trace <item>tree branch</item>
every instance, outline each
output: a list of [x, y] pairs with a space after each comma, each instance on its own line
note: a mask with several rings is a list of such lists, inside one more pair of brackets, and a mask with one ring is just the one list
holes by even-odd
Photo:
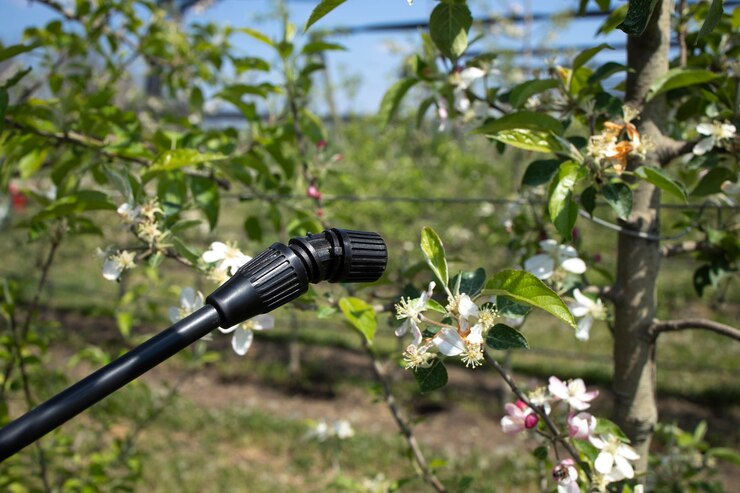
[[664, 321], [655, 319], [650, 329], [650, 333], [655, 339], [660, 334], [666, 332], [672, 332], [695, 329], [700, 330], [708, 330], [735, 340], [740, 341], [740, 330], [729, 325], [706, 319], [697, 319], [668, 320]]

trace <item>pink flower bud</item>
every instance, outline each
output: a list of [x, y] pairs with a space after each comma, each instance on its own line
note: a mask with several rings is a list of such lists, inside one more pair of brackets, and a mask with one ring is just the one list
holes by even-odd
[[318, 188], [314, 185], [310, 185], [307, 190], [307, 196], [314, 199], [318, 200], [321, 199], [321, 193]]
[[578, 240], [580, 237], [580, 233], [579, 229], [574, 227], [572, 230], [571, 234], [574, 241]]
[[525, 403], [521, 400], [517, 400], [515, 403], [516, 407], [518, 408], [522, 411], [526, 410], [528, 407], [526, 403]]
[[537, 426], [537, 425], [539, 421], [539, 416], [533, 413], [526, 415], [524, 424], [526, 429], [531, 429]]
[[320, 151], [324, 149], [327, 145], [326, 141], [322, 140], [319, 140], [316, 145], [317, 149], [318, 150]]
[[581, 412], [576, 414], [570, 414], [567, 419], [567, 423], [569, 434], [572, 438], [585, 440], [588, 439], [591, 434], [595, 429], [597, 424], [596, 418], [588, 412]]

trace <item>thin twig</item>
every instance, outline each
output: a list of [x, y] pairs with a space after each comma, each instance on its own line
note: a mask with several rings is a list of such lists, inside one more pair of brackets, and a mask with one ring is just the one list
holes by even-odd
[[443, 493], [447, 491], [445, 487], [437, 477], [430, 469], [410, 426], [402, 416], [388, 382], [385, 376], [384, 371], [374, 352], [363, 336], [363, 345], [372, 362], [372, 369], [375, 377], [381, 385], [383, 389], [384, 397], [385, 402], [408, 445], [412, 453], [414, 459], [420, 470], [423, 480], [431, 486], [438, 492]]
[[656, 338], [659, 334], [667, 332], [674, 332], [684, 330], [708, 330], [735, 340], [740, 341], [740, 330], [732, 326], [706, 319], [695, 318], [697, 319], [665, 320], [661, 320], [655, 319], [649, 331], [652, 337]]

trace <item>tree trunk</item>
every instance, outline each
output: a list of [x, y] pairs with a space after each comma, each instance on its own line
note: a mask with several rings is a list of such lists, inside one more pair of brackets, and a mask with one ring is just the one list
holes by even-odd
[[[654, 427], [657, 422], [655, 343], [649, 333], [656, 309], [656, 283], [660, 266], [659, 221], [660, 190], [643, 180], [634, 191], [632, 213], [629, 220], [621, 223], [625, 231], [619, 234], [618, 248], [614, 338], [614, 371], [613, 384], [616, 400], [615, 419], [631, 440], [634, 447], [641, 457], [636, 467], [638, 473], [647, 470], [648, 452]], [[660, 129], [665, 122], [666, 108], [664, 97], [657, 97], [643, 107], [642, 103], [650, 85], [668, 70], [668, 55], [670, 36], [670, 19], [674, 0], [660, 0], [642, 37], [629, 37], [627, 49], [628, 64], [630, 71], [627, 77], [626, 102], [642, 110], [637, 127], [645, 140], [657, 146], [649, 153], [645, 162], [631, 164], [659, 165], [657, 154], [663, 139]]]

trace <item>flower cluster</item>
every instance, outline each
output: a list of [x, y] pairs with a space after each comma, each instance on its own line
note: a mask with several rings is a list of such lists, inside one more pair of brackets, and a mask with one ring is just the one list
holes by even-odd
[[[413, 338], [403, 355], [406, 369], [429, 368], [439, 354], [452, 357], [459, 356], [465, 365], [474, 368], [482, 364], [484, 358], [483, 345], [487, 333], [494, 325], [499, 316], [490, 298], [482, 299], [481, 307], [466, 293], [453, 293], [446, 289], [448, 296], [448, 305], [444, 307], [432, 300], [432, 295], [436, 283], [432, 282], [424, 293], [416, 299], [402, 298], [396, 306], [397, 319], [404, 321], [395, 334], [400, 337], [410, 332]], [[444, 322], [435, 321], [424, 313], [433, 306], [435, 311], [445, 313]]]
[[340, 440], [348, 439], [354, 436], [355, 432], [349, 421], [345, 420], [338, 420], [330, 425], [325, 421], [322, 420], [315, 424], [309, 432], [308, 431], [307, 437], [323, 442], [330, 438], [335, 437]]
[[105, 279], [113, 281], [119, 281], [121, 276], [124, 271], [135, 267], [136, 253], [125, 250], [112, 252], [98, 249], [98, 256], [104, 260], [102, 268], [102, 275]]
[[131, 228], [138, 238], [147, 244], [152, 248], [158, 249], [164, 246], [164, 241], [169, 233], [161, 231], [158, 221], [160, 217], [164, 215], [164, 212], [160, 206], [158, 200], [154, 198], [140, 205], [125, 203], [118, 207], [117, 212], [123, 223]]
[[648, 147], [631, 121], [637, 117], [637, 112], [629, 107], [623, 109], [625, 120], [621, 123], [606, 121], [600, 134], [591, 136], [588, 143], [588, 153], [597, 163], [612, 167], [617, 174], [621, 174], [626, 168], [628, 156], [635, 156], [643, 159], [648, 151]]
[[717, 121], [710, 123], [702, 123], [696, 126], [697, 132], [705, 137], [694, 146], [693, 151], [694, 155], [703, 155], [710, 151], [714, 148], [723, 146], [726, 142], [736, 138], [736, 127], [729, 123], [724, 123]]
[[[594, 476], [594, 483], [602, 492], [608, 483], [634, 478], [634, 470], [631, 462], [639, 458], [635, 451], [620, 438], [611, 433], [597, 434], [597, 418], [588, 412], [592, 402], [598, 395], [598, 391], [589, 391], [582, 379], [563, 381], [552, 375], [546, 387], [538, 388], [527, 395], [527, 402], [520, 400], [505, 405], [506, 414], [501, 420], [502, 429], [505, 433], [514, 434], [538, 428], [541, 414], [547, 415], [555, 423], [558, 418], [553, 410], [559, 408], [566, 416], [560, 418], [567, 429], [570, 440], [586, 440], [599, 451], [593, 464]], [[578, 485], [579, 473], [575, 460], [569, 458], [558, 462], [551, 472], [559, 493], [573, 493], [581, 491]]]

